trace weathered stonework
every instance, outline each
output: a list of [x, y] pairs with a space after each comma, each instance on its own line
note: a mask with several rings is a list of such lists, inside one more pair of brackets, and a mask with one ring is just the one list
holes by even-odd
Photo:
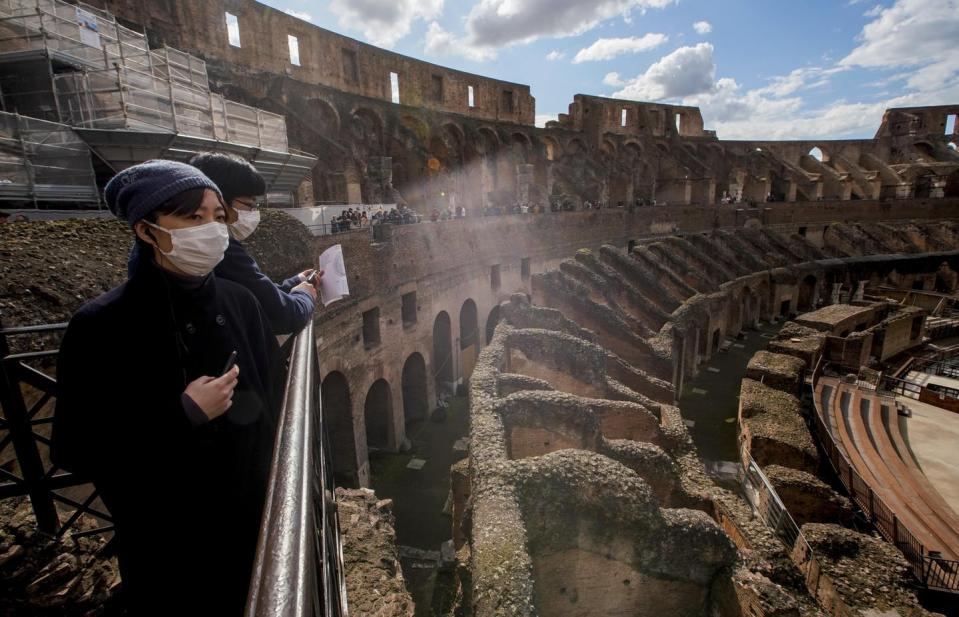
[[406, 588], [396, 549], [391, 500], [379, 500], [370, 489], [353, 490], [337, 488], [337, 514], [342, 536], [345, 575], [348, 603], [351, 614], [366, 615], [373, 617], [412, 617], [414, 609], [413, 602]]

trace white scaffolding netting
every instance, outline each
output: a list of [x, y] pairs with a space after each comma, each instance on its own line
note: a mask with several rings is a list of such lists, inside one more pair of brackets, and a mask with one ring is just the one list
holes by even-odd
[[[0, 0], [0, 56], [41, 49], [59, 61], [71, 63], [78, 70], [51, 74], [53, 96], [56, 100], [59, 119], [71, 125], [85, 128], [175, 132], [186, 135], [231, 142], [277, 152], [288, 152], [285, 117], [221, 98], [210, 92], [205, 61], [186, 53], [167, 47], [151, 51], [144, 35], [119, 25], [109, 13], [82, 4], [74, 5], [58, 0]], [[31, 99], [21, 96], [17, 99], [22, 113], [52, 117], [51, 109], [29, 109]]]
[[69, 126], [3, 112], [0, 112], [0, 201], [98, 203], [98, 193], [88, 147]]

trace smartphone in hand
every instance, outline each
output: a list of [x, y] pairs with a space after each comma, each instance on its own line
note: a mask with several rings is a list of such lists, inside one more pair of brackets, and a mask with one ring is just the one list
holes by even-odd
[[236, 363], [236, 360], [238, 353], [235, 349], [230, 355], [223, 369], [220, 374], [221, 377], [231, 370]]

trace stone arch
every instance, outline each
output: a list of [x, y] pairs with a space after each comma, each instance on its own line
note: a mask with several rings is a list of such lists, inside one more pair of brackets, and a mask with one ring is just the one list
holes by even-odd
[[345, 376], [340, 371], [332, 371], [326, 375], [321, 384], [322, 413], [330, 443], [332, 444], [333, 471], [337, 486], [357, 487], [359, 481], [351, 398], [349, 384]]
[[630, 140], [623, 144], [623, 152], [626, 159], [632, 163], [641, 161], [643, 154], [643, 149], [641, 144], [635, 140]]
[[489, 127], [484, 126], [477, 129], [476, 149], [479, 155], [490, 155], [498, 151], [501, 144], [500, 139], [495, 130]]
[[516, 163], [525, 163], [529, 162], [532, 145], [530, 138], [524, 133], [516, 131], [510, 135], [510, 144]]
[[562, 151], [557, 141], [553, 138], [549, 136], [541, 136], [540, 140], [545, 149], [547, 161], [555, 161], [562, 157]]
[[572, 138], [567, 141], [564, 151], [568, 154], [573, 155], [583, 154], [584, 155], [588, 153], [588, 149], [581, 139], [577, 138]]
[[461, 355], [461, 377], [468, 378], [471, 374], [472, 370], [479, 352], [480, 343], [479, 336], [478, 315], [476, 303], [471, 298], [467, 298], [462, 304], [459, 315], [459, 330], [460, 334], [459, 347]]
[[406, 423], [413, 421], [427, 419], [429, 407], [425, 359], [418, 351], [410, 354], [403, 366], [401, 386], [402, 392], [404, 419]]
[[617, 150], [616, 144], [609, 138], [605, 138], [602, 142], [600, 148], [601, 153], [613, 159], [616, 156]]
[[381, 152], [383, 147], [383, 120], [377, 112], [367, 107], [355, 107], [351, 113], [351, 123], [350, 127], [353, 140], [359, 144], [365, 144], [368, 154]]
[[490, 344], [494, 335], [496, 326], [499, 322], [501, 318], [499, 305], [495, 305], [491, 310], [486, 321], [486, 345]]
[[429, 142], [431, 132], [428, 124], [423, 120], [411, 114], [403, 114], [400, 119], [400, 124], [414, 136], [420, 143], [425, 144]]
[[813, 146], [806, 154], [810, 157], [815, 159], [821, 163], [827, 162], [828, 158], [824, 151], [821, 147], [817, 146]]
[[339, 113], [334, 105], [323, 97], [311, 98], [307, 103], [311, 113], [311, 121], [316, 129], [326, 137], [333, 138], [339, 133], [341, 125], [341, 121]]
[[389, 384], [386, 380], [381, 378], [373, 383], [367, 393], [364, 405], [364, 415], [368, 450], [383, 449], [389, 449], [392, 431], [393, 415], [392, 392]]
[[935, 148], [932, 144], [926, 141], [918, 141], [913, 144], [915, 149], [928, 159], [928, 162], [932, 162], [936, 161]]
[[452, 346], [451, 321], [449, 315], [446, 311], [441, 311], [434, 320], [432, 342], [433, 340], [433, 358], [432, 362], [434, 383], [438, 394], [444, 386], [451, 387], [454, 381], [454, 358]]
[[460, 348], [465, 349], [478, 342], [478, 322], [476, 302], [469, 298], [464, 301], [461, 307], [459, 319], [460, 329]]

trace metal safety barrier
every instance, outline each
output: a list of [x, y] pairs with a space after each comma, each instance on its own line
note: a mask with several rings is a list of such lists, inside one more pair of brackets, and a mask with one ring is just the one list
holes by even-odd
[[303, 617], [310, 616], [343, 617], [348, 614], [342, 554], [332, 473], [332, 459], [321, 411], [319, 375], [312, 321], [293, 340], [283, 404], [275, 443], [271, 473], [245, 615], [249, 617]]
[[[318, 368], [312, 322], [283, 346], [291, 348], [283, 405], [275, 442], [270, 478], [245, 614], [250, 617], [344, 617], [348, 614], [342, 552], [333, 481], [331, 452], [321, 414]], [[58, 390], [51, 367], [58, 353], [50, 338], [59, 339], [67, 323], [0, 329], [0, 454], [12, 449], [15, 457], [0, 462], [0, 499], [28, 496], [40, 531], [59, 538], [69, 530], [74, 537], [112, 532], [110, 513], [98, 506], [97, 493], [86, 479], [51, 466], [45, 453], [50, 441], [45, 427], [53, 422], [52, 406]], [[105, 524], [94, 529], [77, 530], [76, 524], [82, 515], [94, 516]], [[87, 487], [83, 497], [75, 499], [62, 492], [72, 487]], [[11, 352], [9, 340], [16, 338], [33, 342], [16, 345], [21, 351], [43, 347], [43, 350]], [[55, 504], [59, 503], [73, 510], [63, 522]]]
[[[32, 340], [34, 345], [19, 345], [24, 348], [48, 345], [48, 336], [59, 336], [67, 325], [66, 323], [0, 329], [0, 456], [0, 499], [29, 496], [39, 531], [59, 538], [72, 529], [71, 535], [75, 537], [104, 533], [112, 531], [112, 518], [97, 502], [98, 493], [86, 479], [53, 466], [46, 455], [50, 444], [48, 428], [52, 423], [54, 414], [48, 413], [57, 394], [56, 381], [50, 370], [59, 350], [49, 349], [11, 353], [9, 339]], [[94, 529], [82, 530], [73, 527], [83, 514], [92, 516], [105, 524]], [[57, 502], [74, 510], [63, 522], [56, 506]], [[15, 457], [7, 461], [5, 454], [10, 445]]]

